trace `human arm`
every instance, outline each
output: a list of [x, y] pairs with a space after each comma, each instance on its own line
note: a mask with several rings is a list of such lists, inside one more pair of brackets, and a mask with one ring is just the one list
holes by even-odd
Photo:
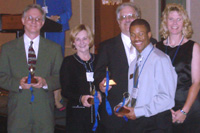
[[[46, 5], [48, 7], [48, 11], [47, 16], [49, 16], [49, 18], [53, 20], [58, 22], [59, 23], [63, 25], [68, 24], [68, 22], [72, 15], [71, 0], [63, 0], [56, 2], [58, 3], [53, 2], [55, 1], [49, 0], [48, 1], [46, 0]], [[42, 5], [40, 6], [44, 7], [44, 1], [42, 0], [37, 0], [37, 4]]]
[[[142, 78], [147, 79], [143, 81], [141, 80], [143, 79], [139, 80], [139, 90], [138, 94], [139, 94], [137, 99], [140, 100], [141, 105], [137, 105], [138, 101], [134, 110], [136, 117], [138, 118], [142, 116], [149, 117], [170, 109], [174, 106], [174, 100], [177, 82], [177, 75], [173, 67], [172, 68], [171, 60], [167, 56], [162, 54], [158, 59], [157, 57], [159, 56], [152, 56], [154, 60], [148, 65], [149, 69], [151, 69], [151, 71], [149, 71], [149, 74], [145, 74]], [[142, 99], [146, 99], [146, 102], [141, 102]], [[143, 84], [140, 84], [140, 80], [143, 83]], [[144, 84], [145, 81], [148, 86]], [[151, 75], [149, 76], [146, 75]]]
[[89, 104], [88, 101], [89, 98], [95, 98], [91, 95], [84, 95], [82, 96], [81, 97], [81, 102], [83, 106], [87, 107], [91, 107], [92, 105], [93, 104]]
[[96, 86], [97, 90], [98, 90], [104, 93], [106, 88], [104, 85], [104, 84], [106, 81], [106, 68], [108, 64], [108, 60], [107, 51], [105, 47], [106, 44], [100, 44], [100, 49], [99, 47], [98, 55], [96, 61], [94, 76], [94, 82]]
[[124, 108], [129, 110], [130, 112], [124, 115], [129, 119], [134, 120], [136, 120], [136, 116], [134, 110], [134, 108], [130, 107], [128, 107], [124, 106]]
[[[99, 88], [101, 92], [105, 93], [106, 87], [105, 85], [104, 87], [105, 81], [106, 83], [106, 78], [104, 78], [99, 84]], [[109, 86], [108, 91], [113, 87], [111, 86]]]
[[76, 70], [72, 71], [71, 69], [72, 64], [70, 63], [73, 63], [69, 60], [72, 60], [68, 57], [65, 57], [62, 63], [60, 71], [60, 82], [62, 91], [61, 92], [62, 96], [68, 99], [78, 101], [79, 103], [79, 99], [81, 95], [77, 93], [75, 93], [76, 89], [73, 84], [76, 82], [75, 77], [76, 76], [74, 72]]
[[97, 97], [99, 100], [99, 104], [101, 104], [102, 100], [102, 96], [100, 92], [98, 90], [97, 94], [98, 92]]
[[46, 81], [44, 78], [38, 76], [34, 76], [34, 77], [37, 81], [36, 85], [35, 83], [30, 85], [32, 86], [32, 87], [40, 89], [38, 88], [44, 88], [42, 87], [47, 86], [48, 89], [48, 87]]
[[27, 84], [26, 81], [28, 77], [26, 76], [27, 77], [23, 77], [20, 81], [20, 89], [30, 89], [31, 85], [32, 84]]
[[118, 117], [122, 117], [126, 116], [127, 118], [132, 120], [136, 120], [136, 116], [134, 110], [134, 108], [132, 107], [123, 106], [124, 109], [129, 110], [129, 113], [122, 114], [120, 113], [116, 113], [116, 112], [115, 110], [115, 115]]
[[81, 102], [82, 96], [86, 95], [90, 95], [90, 88], [89, 83], [88, 83], [86, 78], [85, 73], [86, 72], [84, 66], [77, 61], [74, 57], [73, 55], [71, 56], [69, 56], [64, 59], [60, 70], [60, 76], [61, 90], [62, 88], [61, 94], [70, 101], [71, 101], [75, 104], [80, 105], [78, 104], [82, 105], [82, 100]]
[[[27, 68], [22, 65], [22, 61], [20, 59], [24, 58], [20, 56], [24, 55], [22, 54], [24, 53], [16, 52], [15, 47], [13, 47], [12, 43], [8, 43], [1, 46], [0, 61], [0, 87], [7, 90], [11, 92], [19, 93], [20, 80], [24, 77], [26, 76], [26, 70], [22, 71], [21, 67], [25, 68]], [[15, 41], [14, 43], [16, 43]]]
[[39, 89], [45, 87], [43, 86], [47, 86], [48, 89], [48, 87], [46, 81], [44, 78], [38, 76], [34, 76], [34, 77], [37, 81], [37, 83], [34, 83], [28, 84], [26, 80], [27, 80], [28, 77], [23, 77], [20, 81], [20, 88], [23, 89], [30, 89], [30, 87], [38, 88]]
[[[196, 99], [199, 92], [200, 86], [200, 67], [199, 69], [200, 63], [200, 48], [199, 44], [195, 43], [193, 47], [192, 59], [191, 64], [191, 72], [192, 84], [189, 89], [188, 95], [185, 103], [182, 109], [185, 113], [188, 113], [189, 112], [191, 107]], [[175, 116], [173, 120], [173, 122], [175, 122], [180, 121], [178, 122], [183, 123], [187, 116], [188, 115], [183, 114], [180, 110], [176, 110], [178, 111], [175, 111]]]
[[51, 15], [50, 18], [51, 19], [55, 21], [57, 21], [62, 24], [64, 24], [68, 23], [68, 22], [72, 15], [71, 2], [71, 0], [63, 0], [60, 5], [61, 5], [61, 7], [57, 7], [57, 8], [61, 8], [62, 10], [62, 12], [60, 12], [55, 15]]
[[50, 19], [57, 22], [58, 21], [62, 18], [58, 15], [53, 15], [49, 17], [51, 18]]
[[[59, 45], [54, 46], [56, 45], [50, 44], [46, 55], [50, 56], [45, 58], [44, 59], [43, 57], [44, 63], [46, 59], [46, 64], [42, 64], [42, 62], [40, 67], [42, 67], [41, 69], [37, 68], [39, 69], [37, 70], [42, 72], [36, 72], [34, 76], [39, 78], [41, 82], [38, 85], [42, 86], [42, 89], [46, 83], [47, 86], [48, 87], [43, 89], [49, 89], [47, 90], [52, 91], [60, 88], [59, 75], [59, 73], [61, 65], [63, 58], [61, 50], [61, 46]], [[41, 74], [39, 75], [37, 75], [37, 73]], [[41, 73], [45, 72], [44, 73], [44, 74]]]

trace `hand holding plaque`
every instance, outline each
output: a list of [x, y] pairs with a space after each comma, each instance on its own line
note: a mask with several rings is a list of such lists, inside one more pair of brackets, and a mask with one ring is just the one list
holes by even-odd
[[124, 106], [128, 106], [130, 103], [131, 102], [130, 95], [128, 92], [125, 92], [123, 95], [123, 101], [114, 107], [114, 111], [117, 115], [118, 114], [122, 116], [130, 112], [131, 111], [125, 108], [124, 107]]
[[26, 82], [27, 84], [29, 79], [31, 84], [36, 84], [38, 82], [36, 78], [34, 78], [35, 71], [32, 65], [30, 66], [29, 75], [26, 81], [25, 80], [25, 84]]
[[[117, 85], [116, 84], [116, 82], [112, 79], [110, 79], [109, 82], [109, 86]], [[106, 86], [106, 82], [105, 81], [104, 86]]]
[[[89, 104], [90, 104], [94, 105], [94, 98], [88, 98], [88, 100], [87, 100]], [[91, 93], [91, 94], [93, 97], [95, 93], [95, 89], [92, 89], [90, 93]]]

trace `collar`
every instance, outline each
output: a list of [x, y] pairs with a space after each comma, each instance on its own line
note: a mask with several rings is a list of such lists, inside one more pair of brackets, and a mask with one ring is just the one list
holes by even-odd
[[[142, 58], [146, 58], [147, 57], [149, 53], [152, 49], [154, 47], [151, 42], [149, 45], [147, 45], [145, 49], [140, 53]], [[136, 53], [139, 54], [139, 52]]]
[[84, 61], [76, 54], [78, 53], [74, 54], [73, 56], [79, 63], [83, 64], [87, 62], [88, 63], [93, 63], [95, 58], [93, 54], [90, 53], [91, 57], [88, 61]]
[[30, 41], [33, 41], [33, 47], [39, 47], [39, 45], [40, 35], [36, 37], [36, 38], [32, 40], [25, 34], [24, 35], [24, 41], [25, 45], [31, 46], [30, 45]]
[[131, 46], [131, 42], [130, 37], [129, 37], [123, 33], [121, 33], [121, 36], [123, 43], [124, 44], [130, 48]]

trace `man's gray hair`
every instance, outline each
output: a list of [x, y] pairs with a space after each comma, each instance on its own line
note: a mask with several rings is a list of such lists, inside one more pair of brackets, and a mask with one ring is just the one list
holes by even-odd
[[28, 5], [24, 10], [22, 14], [23, 19], [24, 18], [28, 10], [29, 12], [30, 9], [34, 9], [34, 8], [39, 10], [42, 15], [43, 22], [45, 20], [46, 14], [43, 9], [42, 9], [40, 5], [36, 4], [30, 4], [32, 5]]
[[120, 12], [124, 7], [128, 6], [133, 8], [136, 12], [136, 14], [135, 14], [137, 18], [141, 18], [141, 12], [139, 7], [132, 2], [126, 2], [124, 3], [123, 3], [117, 7], [116, 12], [117, 21], [119, 18], [120, 20]]

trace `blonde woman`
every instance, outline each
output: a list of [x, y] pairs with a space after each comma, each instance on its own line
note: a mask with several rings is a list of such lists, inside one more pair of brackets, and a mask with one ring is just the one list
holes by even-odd
[[61, 92], [64, 97], [68, 99], [66, 119], [66, 123], [67, 131], [69, 133], [87, 133], [92, 132], [92, 127], [95, 119], [94, 114], [93, 106], [88, 101], [89, 98], [93, 98], [92, 94], [91, 94], [93, 87], [93, 76], [95, 59], [95, 55], [90, 53], [90, 49], [93, 45], [94, 40], [93, 35], [90, 29], [87, 25], [82, 24], [73, 28], [70, 33], [70, 41], [72, 45], [73, 48], [78, 52], [73, 55], [65, 57], [62, 64], [60, 72], [60, 79], [62, 90], [62, 92]]
[[178, 75], [178, 81], [176, 93], [175, 98], [175, 107], [171, 110], [172, 114], [173, 130], [174, 133], [200, 133], [200, 99], [199, 95], [200, 81], [200, 45], [195, 42], [189, 39], [192, 35], [193, 32], [190, 20], [185, 9], [181, 5], [177, 4], [168, 4], [162, 14], [162, 20], [161, 24], [160, 33], [164, 40], [158, 43], [157, 42], [157, 47], [170, 56], [172, 63], [175, 68]]

